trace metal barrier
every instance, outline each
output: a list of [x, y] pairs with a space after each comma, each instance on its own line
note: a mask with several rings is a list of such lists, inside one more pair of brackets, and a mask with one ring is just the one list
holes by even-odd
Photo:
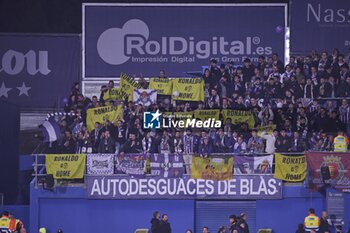
[[[45, 154], [31, 154], [34, 158], [33, 167], [33, 171], [34, 171], [32, 175], [34, 178], [34, 183], [36, 188], [45, 186], [44, 185], [47, 175], [45, 171], [45, 161], [44, 163]], [[218, 157], [239, 156], [253, 156], [251, 155], [258, 156], [263, 156], [270, 155], [270, 153], [216, 153], [212, 153], [207, 157]], [[74, 180], [57, 180], [55, 181], [57, 186], [83, 186], [84, 182], [84, 179], [83, 181], [78, 183], [73, 183], [72, 181]], [[301, 152], [278, 152], [284, 155], [302, 155], [305, 153]], [[116, 176], [125, 176], [125, 174], [113, 174]], [[115, 168], [116, 162], [115, 157], [113, 164]], [[186, 163], [182, 164], [185, 166], [190, 164]], [[87, 169], [85, 169], [85, 175], [87, 175]], [[87, 161], [86, 159], [85, 168], [87, 165]], [[272, 167], [276, 164], [273, 162]], [[142, 153], [140, 153], [140, 155], [145, 155]], [[146, 174], [146, 176], [147, 176], [151, 174]]]

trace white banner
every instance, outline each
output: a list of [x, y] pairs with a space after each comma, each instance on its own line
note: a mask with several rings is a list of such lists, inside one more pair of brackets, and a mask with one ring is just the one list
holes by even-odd
[[88, 154], [87, 157], [87, 174], [90, 175], [110, 175], [114, 174], [114, 154]]

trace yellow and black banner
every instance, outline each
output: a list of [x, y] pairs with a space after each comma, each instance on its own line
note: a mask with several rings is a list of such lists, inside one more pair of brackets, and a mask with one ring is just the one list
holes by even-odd
[[128, 97], [128, 101], [133, 101], [133, 98], [134, 88], [139, 89], [143, 89], [141, 85], [137, 82], [136, 81], [133, 77], [126, 75], [128, 74], [122, 73], [121, 72], [120, 79], [120, 89], [124, 92], [125, 92]]
[[46, 170], [47, 174], [52, 174], [55, 179], [80, 179], [84, 177], [85, 168], [86, 154], [46, 154], [45, 160]]
[[192, 101], [204, 101], [204, 80], [201, 78], [177, 78], [172, 80], [173, 84], [173, 91], [172, 95], [173, 100]]
[[173, 88], [172, 82], [173, 81], [168, 78], [150, 78], [149, 89], [152, 89], [157, 91], [157, 94], [162, 95], [172, 95], [172, 86]]
[[103, 97], [104, 101], [117, 100], [124, 100], [128, 98], [128, 94], [125, 92], [120, 89], [122, 88], [113, 88], [105, 92]]
[[202, 110], [196, 109], [198, 110], [194, 110], [194, 118], [199, 119], [203, 121], [210, 119], [219, 120], [220, 110]]
[[294, 182], [302, 182], [306, 177], [306, 156], [287, 156], [277, 153], [275, 155], [275, 172], [274, 177], [285, 181]]
[[86, 121], [87, 125], [87, 128], [89, 132], [93, 130], [94, 128], [95, 123], [98, 122], [102, 124], [105, 120], [109, 120], [110, 122], [114, 122], [116, 125], [119, 120], [123, 120], [123, 110], [121, 106], [105, 106], [103, 107], [93, 108], [87, 110], [87, 117]]
[[192, 178], [194, 179], [198, 179], [221, 180], [228, 180], [232, 179], [233, 173], [233, 166], [234, 160], [233, 156], [229, 157], [215, 157], [205, 158], [197, 156], [193, 156], [192, 159]]
[[250, 129], [254, 128], [255, 122], [254, 117], [251, 111], [235, 110], [230, 110], [226, 109], [221, 111], [223, 118], [224, 122], [226, 122], [226, 119], [229, 118], [232, 120], [232, 124], [247, 123]]

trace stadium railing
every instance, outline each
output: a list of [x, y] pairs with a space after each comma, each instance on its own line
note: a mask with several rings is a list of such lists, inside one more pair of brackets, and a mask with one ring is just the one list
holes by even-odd
[[[44, 187], [45, 183], [50, 178], [52, 183], [52, 175], [46, 173], [45, 158], [46, 154], [32, 154], [33, 158], [33, 172], [32, 176], [34, 177], [35, 188]], [[83, 179], [68, 179], [62, 180], [58, 179], [54, 180], [56, 186], [83, 186], [85, 181], [84, 179], [87, 174], [87, 159], [85, 165], [85, 171]], [[216, 157], [239, 156], [262, 156], [271, 155], [268, 153], [213, 153], [208, 156], [211, 157]], [[293, 155], [297, 156], [300, 155], [304, 155], [304, 152], [277, 152], [284, 155]], [[118, 174], [114, 173], [113, 176], [124, 176], [127, 174]], [[116, 165], [116, 160], [115, 158], [116, 154], [112, 154], [114, 155], [114, 169]], [[274, 171], [274, 160], [272, 166], [273, 170], [272, 175]], [[146, 176], [150, 176], [152, 175], [146, 172]], [[184, 163], [184, 166], [189, 165], [189, 164]], [[140, 155], [144, 155], [142, 152]]]

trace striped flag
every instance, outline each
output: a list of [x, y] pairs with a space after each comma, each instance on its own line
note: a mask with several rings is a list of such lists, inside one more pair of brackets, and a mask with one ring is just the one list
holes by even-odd
[[40, 130], [41, 129], [44, 136], [43, 142], [53, 142], [58, 140], [60, 136], [60, 128], [58, 124], [54, 118], [52, 117], [51, 117], [40, 126]]

